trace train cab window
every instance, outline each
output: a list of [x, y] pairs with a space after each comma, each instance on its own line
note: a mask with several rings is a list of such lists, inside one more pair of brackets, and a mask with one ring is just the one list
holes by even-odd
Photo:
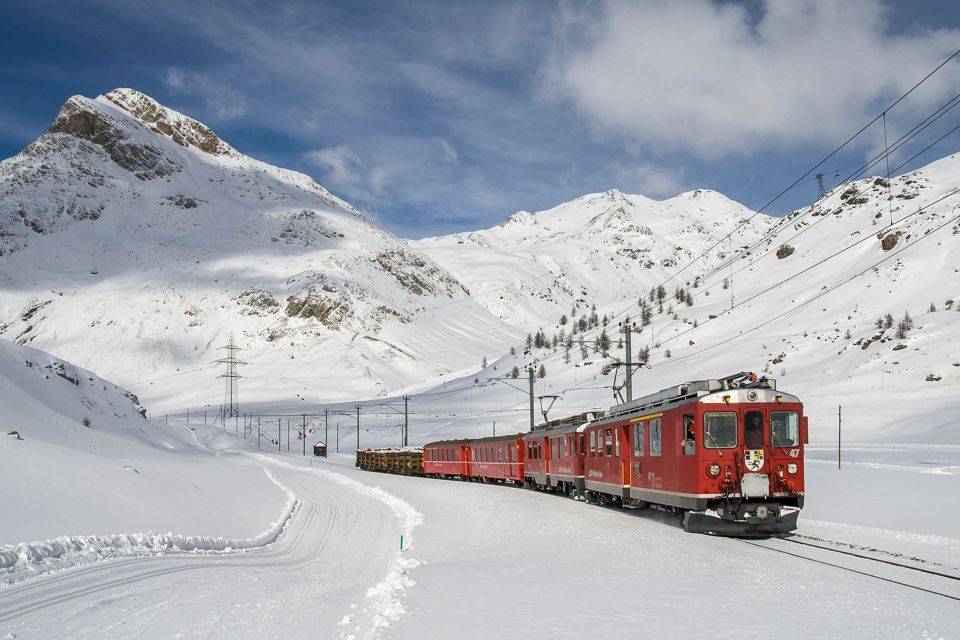
[[593, 458], [596, 454], [596, 431], [591, 431], [589, 435], [589, 455]]
[[689, 456], [695, 455], [696, 451], [696, 447], [695, 430], [694, 425], [695, 421], [693, 415], [683, 415], [683, 451], [684, 455]]
[[737, 444], [737, 414], [730, 412], [712, 412], [704, 415], [703, 438], [705, 447], [713, 449], [734, 448]]
[[644, 423], [641, 422], [634, 425], [633, 434], [633, 448], [634, 456], [639, 457], [644, 456], [644, 442], [645, 434]]
[[604, 431], [605, 446], [605, 450], [606, 456], [613, 456], [613, 442], [612, 431], [608, 429]]
[[561, 436], [558, 443], [559, 451], [559, 457], [566, 457], [566, 448], [567, 440], [566, 436]]
[[661, 456], [662, 452], [662, 441], [661, 418], [654, 418], [650, 420], [650, 456]]
[[770, 415], [771, 444], [777, 447], [795, 447], [799, 445], [800, 437], [798, 414], [792, 411], [773, 411]]
[[551, 459], [557, 459], [557, 438], [550, 438], [550, 455]]
[[620, 457], [620, 429], [618, 428], [614, 433], [614, 454], [616, 457]]
[[744, 417], [744, 444], [747, 449], [761, 449], [764, 445], [764, 436], [763, 413], [760, 411], [747, 411]]
[[586, 453], [585, 446], [585, 435], [581, 434], [579, 437], [579, 446], [578, 451], [580, 455], [584, 455]]

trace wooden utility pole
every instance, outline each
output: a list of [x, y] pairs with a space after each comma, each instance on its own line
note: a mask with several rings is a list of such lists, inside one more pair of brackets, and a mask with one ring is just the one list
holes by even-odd
[[278, 418], [278, 442], [277, 440], [278, 448], [278, 452], [282, 451], [281, 450], [281, 445], [282, 441], [281, 434], [281, 430], [282, 420]]
[[356, 407], [357, 429], [357, 451], [360, 451], [360, 407], [358, 404]]
[[328, 447], [329, 441], [328, 409], [324, 408], [324, 414], [325, 434], [324, 443], [325, 447]]
[[306, 426], [305, 413], [302, 416], [302, 443], [303, 455], [306, 456], [306, 437], [307, 431]]
[[408, 436], [409, 423], [408, 416], [408, 406], [409, 396], [405, 395], [404, 398], [404, 416], [403, 435], [402, 442], [403, 446], [408, 446], [409, 441]]

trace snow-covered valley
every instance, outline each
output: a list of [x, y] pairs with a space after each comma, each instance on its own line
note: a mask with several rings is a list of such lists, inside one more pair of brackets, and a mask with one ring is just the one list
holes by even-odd
[[[489, 638], [625, 637], [641, 628], [653, 636], [698, 637], [708, 623], [712, 636], [742, 637], [743, 629], [782, 637], [945, 638], [956, 636], [957, 581], [876, 563], [877, 557], [960, 576], [960, 427], [960, 154], [888, 180], [872, 177], [839, 186], [817, 203], [779, 219], [754, 212], [714, 191], [700, 189], [659, 201], [614, 190], [586, 195], [542, 212], [516, 212], [491, 229], [418, 240], [400, 239], [308, 177], [243, 156], [204, 125], [132, 90], [119, 89], [95, 99], [72, 97], [46, 133], [0, 169], [0, 638], [170, 637]], [[620, 321], [633, 321], [633, 357], [649, 362], [632, 380], [635, 397], [684, 381], [744, 371], [764, 372], [804, 402], [813, 438], [807, 450], [807, 500], [798, 534], [830, 549], [805, 560], [788, 548], [687, 534], [663, 512], [612, 509], [511, 487], [372, 474], [352, 468], [354, 447], [398, 446], [406, 394], [411, 443], [527, 430], [526, 368], [535, 370], [535, 395], [557, 396], [550, 419], [610, 405], [623, 378]], [[222, 347], [233, 334], [241, 351], [240, 405], [249, 417], [213, 424], [224, 393]], [[705, 591], [739, 595], [708, 599], [695, 626], [677, 621]], [[330, 460], [300, 455], [329, 432]], [[790, 626], [757, 610], [782, 610], [788, 586]], [[838, 412], [842, 406], [843, 468], [836, 469]], [[297, 440], [297, 415], [310, 423], [306, 444]], [[293, 419], [293, 447], [280, 430]]]

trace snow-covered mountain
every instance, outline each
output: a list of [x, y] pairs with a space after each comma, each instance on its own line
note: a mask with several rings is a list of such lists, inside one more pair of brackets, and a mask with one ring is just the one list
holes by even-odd
[[[766, 371], [785, 389], [802, 396], [811, 414], [811, 432], [821, 441], [836, 437], [838, 407], [843, 406], [843, 429], [855, 439], [960, 442], [957, 420], [960, 402], [960, 153], [890, 180], [870, 178], [838, 186], [821, 201], [777, 220], [756, 216], [753, 225], [737, 231], [732, 262], [721, 255], [722, 244], [666, 286], [664, 305], [647, 302], [652, 322], [633, 337], [634, 353], [649, 347], [651, 370], [640, 370], [634, 377], [635, 395], [652, 392], [684, 380], [718, 376], [742, 370]], [[611, 210], [604, 202], [627, 200], [655, 211], [666, 203], [647, 203], [639, 198], [612, 193], [586, 197], [540, 214], [521, 214], [490, 230], [415, 243], [464, 282], [495, 313], [543, 326], [549, 345], [490, 362], [490, 370], [448, 383], [442, 388], [464, 399], [454, 419], [439, 411], [420, 422], [427, 439], [488, 432], [494, 419], [500, 428], [526, 429], [522, 399], [491, 385], [476, 385], [473, 380], [532, 363], [546, 368], [546, 378], [537, 381], [537, 394], [559, 394], [552, 417], [612, 405], [613, 359], [623, 358], [615, 322], [606, 328], [612, 342], [607, 356], [579, 347], [579, 337], [597, 338], [601, 325], [572, 334], [573, 348], [564, 346], [574, 324], [587, 311], [582, 304], [575, 319], [567, 306], [576, 295], [547, 279], [539, 291], [517, 274], [563, 273], [560, 281], [582, 282], [594, 274], [598, 281], [585, 288], [597, 302], [598, 314], [638, 319], [643, 288], [665, 281], [677, 268], [645, 271], [644, 265], [615, 266], [617, 258], [603, 253], [616, 241], [590, 243], [590, 233], [553, 220], [592, 207]], [[691, 250], [727, 233], [746, 210], [733, 211], [723, 227], [668, 232], [659, 250], [693, 239]], [[701, 213], [706, 221], [727, 207], [721, 195], [707, 194], [720, 206]], [[497, 270], [482, 261], [488, 250], [511, 267]], [[542, 259], [556, 241], [562, 268]], [[540, 307], [552, 304], [552, 318], [539, 314]], [[684, 302], [673, 298], [676, 286], [684, 288]], [[640, 281], [640, 297], [630, 290], [634, 280]], [[642, 246], [636, 236], [621, 246]], [[690, 193], [667, 202], [694, 198]], [[528, 300], [542, 291], [544, 300]], [[577, 272], [572, 264], [590, 265]]]
[[[76, 96], [67, 101], [48, 132], [0, 168], [0, 336], [52, 352], [118, 381], [156, 409], [217, 406], [222, 392], [218, 349], [233, 332], [242, 351], [241, 403], [264, 402], [287, 411], [333, 401], [378, 397], [404, 389], [463, 388], [464, 396], [434, 420], [466, 434], [503, 408], [476, 380], [531, 363], [547, 365], [544, 393], [563, 392], [555, 413], [610, 404], [608, 363], [619, 353], [614, 325], [609, 357], [553, 342], [596, 304], [598, 315], [640, 317], [639, 301], [658, 283], [666, 283], [665, 304], [648, 304], [652, 320], [634, 340], [635, 350], [648, 346], [654, 371], [637, 374], [637, 394], [696, 377], [763, 368], [809, 398], [826, 398], [816, 410], [834, 414], [840, 397], [878, 406], [909, 395], [926, 422], [889, 424], [890, 431], [923, 433], [946, 428], [936, 415], [960, 381], [957, 216], [960, 159], [955, 155], [889, 181], [873, 178], [838, 187], [821, 202], [780, 219], [757, 214], [715, 192], [699, 189], [661, 202], [613, 191], [585, 196], [538, 213], [516, 212], [491, 229], [415, 241], [400, 240], [306, 176], [244, 157], [202, 124], [126, 88], [92, 100]], [[542, 327], [552, 346], [523, 354], [523, 336]], [[908, 311], [915, 326], [898, 339], [896, 325]], [[520, 412], [500, 416], [501, 424], [522, 424]], [[874, 424], [863, 414], [858, 418], [866, 431]], [[477, 370], [483, 356], [491, 362], [487, 371]], [[430, 433], [426, 413], [419, 422]]]
[[[217, 406], [222, 393], [215, 360], [232, 332], [241, 348], [243, 400], [374, 396], [393, 388], [459, 368], [463, 352], [479, 355], [512, 331], [470, 299], [467, 289], [445, 270], [303, 174], [274, 167], [241, 154], [204, 125], [130, 89], [117, 89], [95, 99], [73, 96], [63, 106], [48, 131], [16, 156], [0, 163], [0, 336], [39, 347], [93, 369], [137, 392], [149, 406]], [[433, 309], [449, 306], [442, 322]]]
[[[489, 229], [421, 240], [411, 243], [442, 265], [469, 288], [472, 296], [500, 318], [519, 327], [536, 330], [539, 325], [552, 325], [561, 314], [569, 314], [572, 307], [606, 306], [643, 295], [723, 239], [736, 226], [749, 218], [754, 212], [714, 191], [698, 189], [661, 202], [612, 190], [605, 193], [589, 194], [541, 212], [516, 211], [501, 224]], [[735, 248], [750, 244], [774, 224], [775, 219], [761, 213], [745, 224], [737, 236]], [[730, 251], [725, 240], [683, 274], [687, 281], [719, 264]]]

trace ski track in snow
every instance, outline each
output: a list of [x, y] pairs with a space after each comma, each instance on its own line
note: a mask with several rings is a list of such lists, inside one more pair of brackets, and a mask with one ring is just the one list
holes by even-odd
[[[404, 592], [415, 584], [407, 573], [422, 564], [418, 561], [403, 554], [413, 546], [413, 530], [423, 523], [423, 515], [413, 505], [378, 486], [368, 485], [333, 471], [296, 465], [260, 454], [249, 454], [254, 458], [319, 475], [361, 494], [379, 501], [389, 507], [399, 522], [403, 539], [403, 550], [397, 554], [396, 560], [382, 580], [367, 589], [362, 602], [351, 605], [353, 612], [344, 616], [340, 623], [342, 628], [340, 636], [343, 640], [374, 640], [381, 637], [382, 633], [393, 624], [402, 619], [406, 612], [403, 602]], [[396, 546], [400, 550], [400, 539]]]
[[196, 535], [192, 536], [169, 533], [126, 533], [101, 536], [63, 536], [43, 541], [0, 546], [0, 588], [31, 577], [114, 558], [174, 554], [227, 554], [247, 551], [264, 547], [274, 543], [285, 530], [301, 504], [292, 491], [284, 485], [267, 469], [262, 468], [268, 479], [284, 491], [288, 499], [279, 517], [258, 535], [251, 538], [231, 538]]

